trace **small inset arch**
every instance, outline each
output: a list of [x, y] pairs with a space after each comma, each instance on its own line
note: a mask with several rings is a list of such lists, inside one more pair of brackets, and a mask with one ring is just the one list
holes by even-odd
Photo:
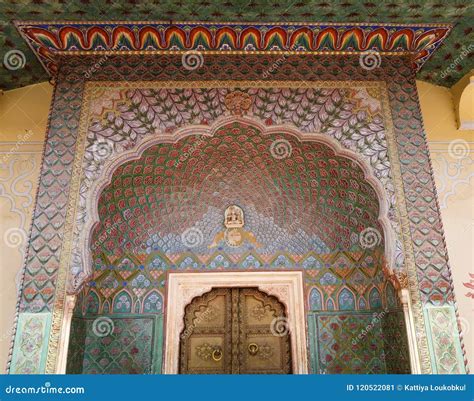
[[113, 303], [113, 313], [131, 313], [132, 307], [132, 298], [130, 294], [125, 290], [121, 290], [114, 298]]

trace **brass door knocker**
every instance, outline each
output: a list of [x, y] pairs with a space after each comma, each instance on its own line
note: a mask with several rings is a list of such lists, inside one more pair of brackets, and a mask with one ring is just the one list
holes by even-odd
[[248, 346], [248, 351], [250, 355], [256, 355], [258, 353], [259, 347], [256, 343], [250, 343]]
[[215, 362], [219, 362], [222, 359], [223, 355], [222, 349], [220, 347], [216, 347], [213, 351], [212, 354], [212, 358]]

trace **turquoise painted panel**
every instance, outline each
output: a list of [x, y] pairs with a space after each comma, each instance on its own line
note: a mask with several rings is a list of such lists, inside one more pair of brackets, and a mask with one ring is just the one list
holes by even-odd
[[407, 330], [405, 324], [404, 313], [402, 309], [389, 311], [385, 310], [378, 315], [382, 320], [382, 326], [384, 337], [385, 362], [386, 366], [387, 374], [410, 374], [411, 370], [407, 334]]
[[154, 374], [161, 373], [163, 346], [163, 314], [113, 314], [96, 317], [77, 317], [73, 319], [72, 334], [68, 358], [68, 373], [104, 374]]
[[371, 309], [375, 309], [383, 307], [382, 306], [382, 302], [381, 298], [380, 293], [377, 288], [373, 287], [369, 294], [369, 304]]
[[46, 360], [51, 322], [51, 313], [20, 313], [19, 315], [14, 347], [10, 369], [10, 373], [15, 374], [40, 374], [45, 373]]
[[319, 365], [318, 361], [319, 359], [318, 355], [317, 338], [317, 330], [316, 315], [310, 313], [307, 318], [308, 322], [308, 330], [310, 358], [310, 372], [314, 374], [319, 374]]
[[162, 373], [162, 365], [164, 348], [163, 347], [163, 323], [164, 319], [162, 314], [156, 316], [155, 331], [155, 337], [153, 353], [153, 373], [158, 374]]
[[308, 317], [308, 330], [310, 350], [310, 358], [311, 372], [319, 374], [334, 374], [338, 373], [349, 374], [386, 374], [384, 347], [384, 338], [381, 319], [374, 319], [374, 312], [348, 312], [336, 311], [334, 312], [309, 312]]
[[465, 374], [466, 372], [462, 351], [455, 310], [452, 305], [437, 306], [427, 305], [424, 308], [424, 315], [425, 319], [428, 343], [430, 351], [432, 370], [434, 374]]

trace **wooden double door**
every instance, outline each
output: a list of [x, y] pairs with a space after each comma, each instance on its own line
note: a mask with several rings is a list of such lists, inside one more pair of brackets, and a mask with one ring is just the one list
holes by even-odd
[[180, 337], [180, 360], [179, 367], [180, 373], [191, 374], [291, 374], [291, 354], [290, 337], [284, 305], [275, 298], [264, 293], [255, 288], [216, 288], [205, 294], [196, 298], [185, 308], [184, 327]]

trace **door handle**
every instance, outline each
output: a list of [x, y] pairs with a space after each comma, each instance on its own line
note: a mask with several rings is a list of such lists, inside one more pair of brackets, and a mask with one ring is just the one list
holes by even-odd
[[216, 362], [218, 362], [222, 359], [223, 355], [222, 349], [218, 346], [216, 346], [212, 353], [212, 359]]
[[248, 347], [248, 351], [250, 355], [256, 355], [258, 353], [259, 347], [256, 343], [249, 343]]

